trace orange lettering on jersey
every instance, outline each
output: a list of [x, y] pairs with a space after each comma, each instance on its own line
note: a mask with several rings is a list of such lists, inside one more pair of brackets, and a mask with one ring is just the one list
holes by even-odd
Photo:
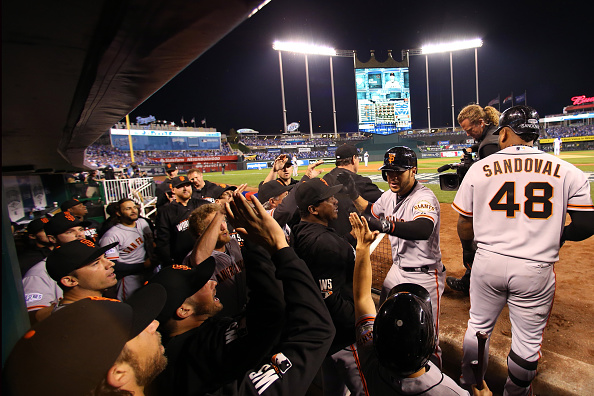
[[516, 158], [515, 160], [514, 158], [514, 172], [521, 172], [522, 170], [522, 160], [520, 158]]
[[555, 171], [553, 175], [554, 177], [559, 178], [560, 178], [560, 176], [558, 172], [559, 172], [560, 168], [560, 164], [557, 164]]
[[542, 167], [543, 161], [542, 159], [534, 159], [534, 171], [539, 174]]
[[511, 159], [507, 159], [503, 161], [503, 164], [505, 173], [512, 173], [512, 168]]
[[548, 160], [545, 164], [544, 168], [542, 172], [544, 174], [549, 174], [547, 175], [551, 176], [552, 168], [552, 163], [549, 161]]
[[525, 172], [532, 172], [533, 166], [533, 159], [531, 158], [527, 158], [525, 161], [524, 168], [525, 166]]
[[492, 172], [489, 165], [484, 165], [483, 168], [484, 173], [485, 171], [485, 175], [486, 177], [490, 177], [492, 176]]
[[495, 161], [493, 164], [494, 168], [494, 175], [500, 174], [504, 173], [503, 172], [499, 163], [500, 162]]

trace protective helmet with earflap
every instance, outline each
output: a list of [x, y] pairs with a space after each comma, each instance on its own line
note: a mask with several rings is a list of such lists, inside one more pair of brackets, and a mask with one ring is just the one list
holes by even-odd
[[384, 164], [378, 169], [382, 171], [382, 176], [385, 181], [387, 181], [387, 171], [404, 171], [417, 166], [417, 158], [415, 152], [411, 149], [405, 146], [396, 146], [389, 149], [384, 156]]
[[415, 373], [425, 366], [430, 356], [435, 350], [437, 339], [434, 326], [432, 309], [430, 296], [426, 289], [419, 285], [410, 283], [404, 283], [396, 286], [391, 290], [389, 296], [381, 306], [375, 320], [373, 330], [373, 345], [380, 364], [396, 376], [403, 378]]

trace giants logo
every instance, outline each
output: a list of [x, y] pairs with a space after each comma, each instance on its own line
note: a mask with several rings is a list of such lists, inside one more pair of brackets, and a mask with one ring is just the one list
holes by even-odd
[[173, 270], [174, 269], [185, 270], [191, 270], [191, 268], [187, 266], [183, 265], [176, 264], [172, 265]]
[[70, 212], [66, 211], [65, 213], [64, 211], [64, 217], [68, 220], [74, 222], [76, 220], [74, 216], [73, 215], [72, 216]]
[[388, 153], [388, 160], [390, 164], [394, 164], [393, 163], [395, 159], [395, 153]]
[[92, 241], [85, 239], [81, 239], [83, 240], [79, 240], [79, 242], [84, 244], [90, 247], [94, 248], [96, 247], [94, 243]]

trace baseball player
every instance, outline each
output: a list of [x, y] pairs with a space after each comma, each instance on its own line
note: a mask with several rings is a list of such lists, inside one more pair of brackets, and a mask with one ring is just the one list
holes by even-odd
[[[415, 180], [417, 169], [417, 161], [416, 154], [409, 147], [397, 146], [388, 150], [384, 156], [384, 163], [381, 168], [383, 178], [388, 182], [390, 190], [385, 192], [375, 203], [371, 204], [358, 195], [354, 205], [362, 209], [371, 229], [388, 234], [391, 243], [393, 264], [384, 281], [380, 297], [380, 303], [384, 302], [393, 287], [401, 283], [414, 283], [424, 287], [430, 294], [432, 303], [433, 317], [436, 334], [439, 334], [439, 323], [440, 301], [445, 285], [445, 268], [442, 263], [439, 244], [440, 210], [439, 202], [432, 191]], [[356, 194], [352, 181], [345, 178], [345, 188], [351, 198]], [[441, 351], [437, 343], [435, 353], [432, 358], [437, 366], [441, 368]]]
[[369, 159], [369, 154], [366, 150], [363, 157], [364, 159], [365, 168], [366, 166], [367, 168]]
[[153, 246], [153, 240], [152, 231], [148, 222], [144, 219], [139, 218], [139, 211], [135, 202], [128, 198], [123, 198], [116, 204], [116, 215], [119, 222], [111, 228], [104, 234], [99, 242], [99, 246], [105, 246], [117, 242], [116, 246], [106, 252], [106, 258], [114, 262], [115, 273], [118, 279], [117, 288], [117, 298], [123, 302], [144, 284], [144, 269], [150, 267], [150, 257]]
[[209, 201], [202, 199], [191, 198], [192, 192], [192, 182], [185, 176], [178, 176], [171, 180], [173, 193], [176, 195], [176, 201], [165, 205], [158, 209], [157, 214], [155, 231], [156, 253], [161, 262], [160, 265], [165, 266], [170, 265], [174, 263], [181, 264], [186, 255], [192, 250], [194, 243], [194, 239], [189, 230], [189, 224], [188, 219], [192, 211], [198, 207], [209, 202]]
[[98, 241], [98, 231], [100, 227], [100, 224], [94, 220], [89, 219], [85, 220], [85, 217], [88, 213], [88, 209], [83, 202], [82, 202], [74, 198], [61, 203], [60, 207], [63, 212], [68, 212], [82, 222], [85, 221], [85, 233], [86, 238], [94, 242]]
[[[554, 262], [558, 260], [560, 247], [565, 240], [583, 240], [594, 234], [594, 210], [588, 181], [584, 174], [573, 165], [532, 147], [539, 134], [539, 115], [533, 108], [526, 106], [515, 106], [502, 113], [497, 131], [501, 150], [476, 163], [469, 169], [451, 206], [459, 212], [458, 233], [464, 250], [468, 249], [476, 240], [477, 248], [473, 263], [470, 292], [470, 317], [464, 340], [461, 384], [473, 383], [474, 377], [470, 365], [477, 357], [477, 341], [474, 336], [478, 330], [490, 335], [502, 309], [507, 302], [512, 328], [512, 341], [508, 359], [508, 376], [504, 391], [504, 395], [525, 395], [531, 393], [531, 382], [536, 375], [543, 333], [552, 307], [555, 290]], [[564, 226], [567, 212], [573, 221], [568, 226]], [[487, 366], [488, 353], [484, 353], [484, 372]], [[487, 339], [486, 352], [490, 345]]]
[[[429, 359], [435, 348], [436, 336], [432, 320], [424, 320], [433, 316], [429, 294], [423, 287], [410, 283], [399, 284], [390, 291], [389, 296], [380, 308], [378, 316], [371, 294], [372, 276], [370, 253], [370, 246], [378, 235], [378, 231], [371, 232], [364, 218], [352, 213], [349, 218], [357, 241], [353, 291], [354, 295], [358, 352], [370, 395], [388, 395], [392, 394], [407, 395], [468, 395], [467, 391], [458, 386], [452, 379], [442, 373]], [[486, 387], [483, 391], [474, 390], [474, 395], [491, 395]]]
[[192, 198], [203, 198], [208, 197], [215, 198], [211, 192], [213, 188], [217, 187], [217, 184], [216, 184], [204, 179], [202, 170], [198, 168], [195, 168], [188, 170], [187, 175], [188, 179], [192, 182]]
[[553, 144], [554, 148], [554, 155], [559, 156], [560, 154], [562, 140], [560, 137], [556, 137], [554, 140]]
[[293, 166], [294, 165], [290, 158], [285, 154], [280, 154], [275, 160], [267, 176], [261, 184], [268, 182], [275, 179], [275, 175], [277, 180], [281, 181], [284, 185], [290, 185], [297, 184], [298, 180], [292, 178]]

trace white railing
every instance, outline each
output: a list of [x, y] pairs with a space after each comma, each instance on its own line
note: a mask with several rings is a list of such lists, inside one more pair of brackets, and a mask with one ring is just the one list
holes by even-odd
[[155, 186], [152, 178], [134, 178], [132, 179], [108, 180], [101, 181], [102, 186], [103, 198], [106, 205], [120, 200], [124, 198], [130, 198], [140, 206], [140, 215], [143, 217], [148, 217], [156, 212], [156, 207]]

